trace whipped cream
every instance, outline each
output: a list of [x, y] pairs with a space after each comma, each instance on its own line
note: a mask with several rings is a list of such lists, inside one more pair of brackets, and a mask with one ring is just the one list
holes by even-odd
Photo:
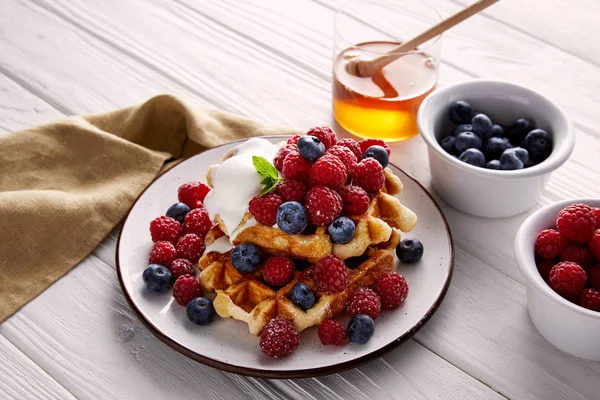
[[212, 251], [215, 251], [219, 253], [225, 253], [230, 250], [231, 250], [233, 246], [227, 236], [222, 236], [206, 247], [204, 255], [205, 254], [207, 254]]
[[218, 215], [223, 225], [222, 227], [229, 236], [232, 241], [238, 233], [255, 220], [251, 218], [242, 227], [238, 228], [248, 210], [248, 202], [262, 190], [261, 182], [262, 178], [256, 171], [253, 165], [252, 156], [262, 156], [272, 164], [279, 147], [265, 139], [257, 138], [252, 138], [234, 148], [225, 155], [226, 159], [220, 164], [211, 167], [209, 171], [212, 188], [204, 200], [204, 205], [212, 221]]

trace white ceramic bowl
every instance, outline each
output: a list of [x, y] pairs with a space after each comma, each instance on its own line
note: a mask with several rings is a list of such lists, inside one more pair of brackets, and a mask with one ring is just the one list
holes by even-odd
[[581, 203], [600, 208], [600, 199], [570, 199], [549, 205], [535, 212], [526, 219], [517, 233], [514, 246], [515, 259], [527, 282], [527, 300], [528, 310], [532, 321], [540, 333], [552, 344], [563, 351], [578, 357], [600, 361], [600, 312], [589, 310], [572, 303], [562, 297], [552, 290], [540, 275], [535, 264], [534, 248], [536, 237], [542, 230], [555, 227], [556, 218], [560, 210], [570, 204]]
[[[468, 214], [485, 217], [506, 217], [518, 214], [532, 207], [539, 198], [551, 173], [565, 162], [572, 152], [575, 141], [572, 125], [563, 112], [552, 102], [533, 90], [511, 83], [492, 80], [478, 79], [443, 87], [431, 93], [422, 103], [419, 109], [417, 120], [421, 134], [427, 144], [433, 187], [445, 201], [454, 207]], [[459, 100], [465, 100], [471, 103], [474, 109], [483, 110], [495, 123], [508, 124], [521, 117], [532, 117], [537, 127], [547, 130], [553, 135], [553, 151], [549, 158], [538, 165], [520, 170], [508, 171], [491, 170], [477, 167], [460, 161], [444, 151], [438, 142], [440, 138], [444, 137], [450, 125], [448, 118], [448, 111], [451, 104]]]

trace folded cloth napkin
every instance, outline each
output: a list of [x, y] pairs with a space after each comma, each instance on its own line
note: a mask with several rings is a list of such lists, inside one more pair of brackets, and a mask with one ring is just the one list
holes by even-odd
[[0, 137], [0, 321], [3, 321], [61, 277], [91, 252], [108, 233], [119, 223], [142, 190], [165, 166], [214, 146], [242, 138], [274, 134], [298, 134], [296, 130], [263, 124], [224, 112], [189, 103], [170, 95], [160, 95], [140, 105], [104, 114], [72, 118]]

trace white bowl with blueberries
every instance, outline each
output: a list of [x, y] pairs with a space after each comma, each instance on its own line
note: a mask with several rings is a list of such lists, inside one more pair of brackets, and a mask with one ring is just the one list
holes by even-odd
[[433, 186], [440, 196], [452, 206], [468, 214], [485, 217], [506, 217], [518, 214], [532, 207], [538, 200], [551, 173], [565, 162], [573, 151], [575, 139], [571, 123], [566, 116], [554, 103], [535, 91], [512, 83], [493, 80], [478, 79], [446, 86], [431, 93], [422, 103], [419, 109], [417, 120], [421, 134], [427, 144]]

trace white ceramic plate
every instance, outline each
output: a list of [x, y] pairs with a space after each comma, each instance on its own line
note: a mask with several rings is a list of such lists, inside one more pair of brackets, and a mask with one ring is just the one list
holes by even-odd
[[[258, 345], [258, 338], [249, 334], [247, 325], [240, 321], [216, 317], [210, 326], [197, 326], [187, 320], [184, 307], [174, 302], [170, 293], [159, 294], [148, 292], [142, 280], [142, 273], [145, 268], [152, 245], [148, 227], [151, 220], [165, 213], [168, 207], [177, 201], [177, 189], [183, 183], [194, 180], [205, 181], [205, 175], [209, 166], [220, 162], [222, 154], [240, 142], [233, 142], [207, 151], [182, 162], [153, 181], [138, 198], [127, 215], [118, 241], [116, 255], [117, 271], [125, 296], [140, 319], [158, 338], [182, 353], [205, 364], [232, 372], [268, 378], [283, 378], [306, 377], [332, 373], [357, 366], [390, 350], [414, 335], [428, 320], [440, 304], [450, 283], [453, 267], [453, 244], [446, 220], [435, 202], [424, 188], [394, 165], [389, 166], [403, 182], [404, 188], [398, 198], [418, 215], [419, 220], [416, 228], [403, 236], [419, 238], [425, 247], [423, 259], [415, 265], [396, 266], [409, 284], [409, 295], [403, 306], [396, 310], [383, 312], [375, 321], [375, 334], [366, 345], [351, 344], [340, 347], [321, 346], [315, 327], [302, 332], [298, 349], [289, 357], [276, 360], [263, 355]], [[281, 141], [283, 137], [270, 137], [273, 142]], [[343, 322], [348, 320], [341, 316]]]

